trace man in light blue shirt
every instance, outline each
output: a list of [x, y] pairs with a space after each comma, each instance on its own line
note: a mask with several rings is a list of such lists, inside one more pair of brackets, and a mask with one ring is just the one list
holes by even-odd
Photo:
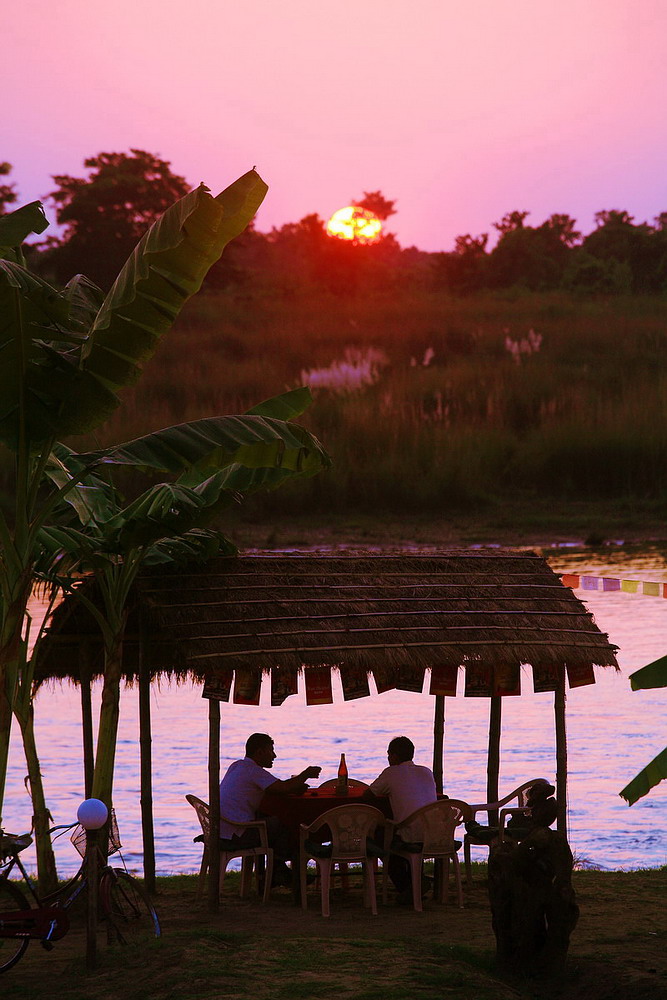
[[291, 874], [285, 862], [293, 856], [295, 847], [289, 832], [276, 817], [258, 816], [259, 807], [264, 794], [268, 789], [272, 794], [285, 795], [300, 795], [306, 790], [308, 779], [319, 777], [321, 766], [309, 766], [297, 775], [285, 780], [277, 779], [270, 771], [276, 758], [273, 739], [268, 734], [254, 733], [246, 741], [246, 756], [230, 765], [220, 784], [220, 837], [231, 841], [237, 847], [253, 847], [259, 845], [259, 831], [255, 828], [246, 829], [240, 832], [227, 821], [237, 823], [250, 822], [260, 817], [266, 821], [269, 844], [274, 850], [274, 884], [290, 884]]
[[[389, 765], [370, 785], [367, 795], [388, 796], [394, 820], [400, 822], [422, 807], [437, 801], [437, 793], [433, 773], [429, 768], [413, 763], [415, 748], [411, 740], [403, 735], [391, 740], [388, 746], [387, 755]], [[410, 902], [412, 898], [410, 867], [406, 860], [391, 854], [389, 860], [389, 875], [399, 894], [399, 902]], [[410, 843], [420, 843], [423, 839], [422, 829], [415, 825], [402, 830], [402, 841]]]

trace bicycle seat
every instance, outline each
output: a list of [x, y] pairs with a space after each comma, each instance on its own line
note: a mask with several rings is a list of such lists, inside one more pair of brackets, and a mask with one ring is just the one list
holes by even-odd
[[4, 859], [17, 854], [28, 847], [32, 844], [32, 838], [30, 834], [19, 835], [2, 832], [0, 835], [0, 858]]

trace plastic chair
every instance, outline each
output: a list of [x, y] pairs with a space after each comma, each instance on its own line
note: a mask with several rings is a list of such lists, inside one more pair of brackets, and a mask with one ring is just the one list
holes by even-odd
[[[369, 788], [368, 784], [358, 779], [348, 778], [348, 786], [354, 787]], [[321, 783], [317, 788], [325, 788], [335, 786], [338, 781], [337, 777], [332, 779], [329, 779]]]
[[[310, 825], [300, 824], [299, 862], [302, 908], [307, 910], [307, 864], [310, 859], [315, 861], [320, 879], [322, 914], [325, 918], [330, 916], [329, 896], [331, 873], [334, 864], [344, 865], [357, 862], [362, 863], [364, 878], [364, 904], [370, 907], [373, 915], [377, 915], [377, 905], [375, 883], [378, 856], [382, 856], [382, 848], [368, 840], [379, 826], [386, 821], [380, 809], [364, 804], [350, 804], [335, 807], [325, 812]], [[330, 845], [313, 842], [309, 837], [326, 826], [330, 829], [331, 841]]]
[[[266, 857], [266, 868], [264, 875], [263, 903], [268, 901], [271, 887], [273, 868], [273, 849], [269, 846], [266, 824], [264, 820], [248, 822], [240, 824], [221, 817], [224, 822], [238, 829], [239, 833], [248, 828], [258, 828], [261, 844], [256, 847], [235, 847], [231, 841], [220, 838], [220, 877], [219, 888], [222, 893], [227, 866], [233, 858], [242, 858], [240, 895], [245, 898], [249, 892], [253, 869], [255, 864], [259, 891], [260, 871], [260, 861]], [[201, 894], [209, 867], [210, 847], [210, 812], [208, 804], [192, 794], [188, 794], [184, 797], [196, 811], [203, 833], [194, 840], [204, 842], [199, 885], [197, 895]]]
[[[404, 858], [410, 864], [414, 910], [422, 912], [422, 863], [425, 858], [433, 858], [436, 863], [444, 863], [444, 873], [440, 872], [438, 901], [443, 903], [447, 900], [449, 877], [449, 862], [453, 862], [459, 907], [464, 906], [459, 861], [457, 852], [462, 843], [454, 839], [455, 828], [470, 816], [469, 805], [461, 800], [441, 799], [417, 810], [400, 822], [386, 820], [384, 852], [385, 860], [391, 854]], [[403, 846], [396, 846], [396, 837], [401, 837], [401, 831], [408, 829], [417, 822], [421, 828], [423, 841]], [[383, 867], [383, 903], [387, 903], [388, 885], [388, 864]]]
[[[529, 790], [537, 784], [549, 784], [546, 778], [530, 779], [496, 802], [477, 804], [472, 804], [470, 821], [474, 823], [478, 812], [486, 812], [489, 826], [482, 826], [478, 825], [478, 829], [467, 829], [463, 842], [464, 848], [464, 859], [466, 874], [466, 881], [469, 885], [472, 881], [471, 854], [471, 846], [480, 846], [488, 848], [497, 840], [502, 840], [504, 836], [504, 825], [497, 822], [499, 812], [506, 814], [510, 812], [514, 813], [519, 811], [528, 812], [526, 801]], [[516, 807], [506, 810], [501, 808], [516, 800]], [[491, 819], [496, 819], [495, 824]]]

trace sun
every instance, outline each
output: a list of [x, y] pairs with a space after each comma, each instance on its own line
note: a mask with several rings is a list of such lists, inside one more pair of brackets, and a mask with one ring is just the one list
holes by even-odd
[[348, 206], [335, 212], [328, 221], [326, 228], [329, 235], [341, 239], [361, 244], [367, 244], [376, 242], [380, 239], [382, 232], [382, 224], [379, 218], [372, 212], [357, 206]]

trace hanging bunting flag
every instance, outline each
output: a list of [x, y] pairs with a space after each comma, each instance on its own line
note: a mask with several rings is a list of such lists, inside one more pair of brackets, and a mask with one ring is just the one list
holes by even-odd
[[493, 672], [493, 684], [494, 682], [493, 694], [503, 696], [517, 696], [521, 694], [520, 666], [517, 662], [517, 664], [495, 664]]
[[493, 693], [493, 672], [491, 667], [478, 664], [469, 663], [465, 665], [465, 697], [491, 697]]
[[572, 574], [561, 574], [560, 578], [563, 585], [572, 589], [576, 589], [580, 587], [585, 590], [597, 591], [601, 588], [598, 584], [602, 583], [602, 592], [608, 592], [620, 591], [627, 593], [641, 593], [645, 596], [654, 596], [667, 598], [667, 583], [632, 580], [625, 580], [617, 578]]
[[298, 687], [298, 671], [297, 667], [287, 666], [274, 666], [271, 671], [271, 705], [275, 707], [283, 704], [287, 697], [297, 693]]
[[373, 676], [378, 694], [383, 693], [390, 690], [394, 690], [396, 686], [394, 679], [390, 677], [389, 671], [383, 667], [373, 667], [372, 670]]
[[592, 664], [575, 665], [567, 664], [566, 666], [569, 685], [572, 688], [593, 684], [595, 683], [595, 679], [594, 670]]
[[233, 675], [233, 670], [230, 668], [223, 668], [206, 674], [201, 697], [214, 700], [228, 702], [230, 694]]
[[236, 668], [233, 701], [234, 704], [246, 705], [259, 705], [260, 701], [261, 685], [261, 673], [259, 669], [250, 667]]
[[406, 691], [421, 693], [424, 685], [425, 667], [414, 667], [410, 665], [402, 665], [397, 670], [396, 689]]
[[449, 696], [456, 696], [458, 673], [458, 666], [454, 665], [443, 665], [431, 667], [431, 673], [429, 693], [432, 695]]
[[306, 704], [311, 705], [332, 704], [333, 700], [331, 676], [331, 671], [329, 666], [317, 666], [315, 667], [306, 667], [304, 671], [306, 695]]
[[340, 666], [340, 673], [344, 700], [346, 701], [370, 696], [370, 691], [368, 677], [366, 670], [359, 667]]
[[556, 691], [558, 687], [560, 672], [562, 668], [555, 664], [546, 664], [538, 666], [533, 665], [533, 687], [535, 693], [552, 692]]

